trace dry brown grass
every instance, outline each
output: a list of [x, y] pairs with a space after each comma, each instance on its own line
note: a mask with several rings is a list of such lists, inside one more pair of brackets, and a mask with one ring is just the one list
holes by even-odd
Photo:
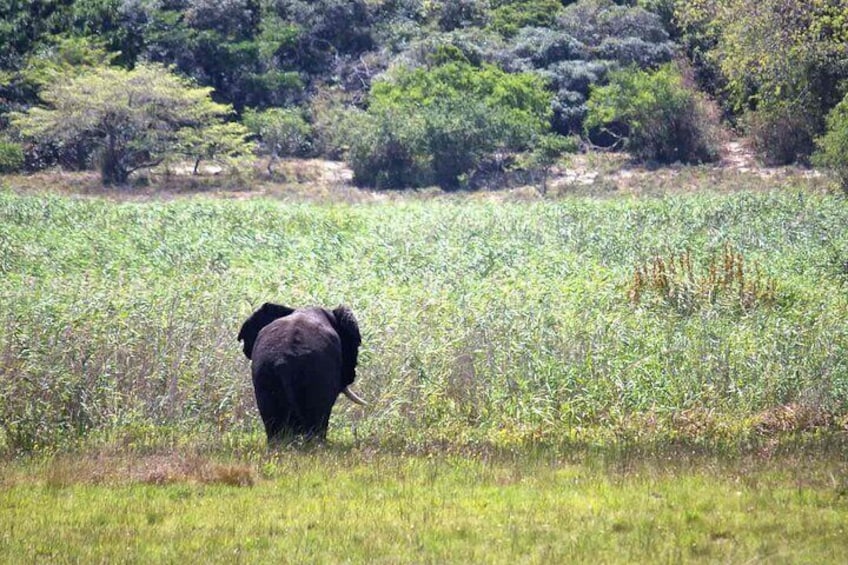
[[276, 198], [314, 202], [365, 202], [382, 199], [377, 193], [359, 189], [351, 184], [351, 171], [342, 163], [330, 161], [293, 159], [277, 162], [274, 175], [268, 175], [263, 164], [258, 162], [250, 174], [244, 175], [202, 173], [194, 176], [190, 172], [169, 170], [153, 170], [131, 179], [127, 185], [118, 187], [106, 187], [101, 184], [99, 174], [91, 171], [71, 172], [54, 169], [26, 175], [19, 174], [0, 177], [0, 184], [22, 192], [46, 192], [70, 195], [94, 196], [122, 200], [164, 199], [207, 195], [218, 198], [250, 198], [263, 196]]
[[691, 312], [703, 304], [712, 304], [725, 297], [745, 311], [760, 305], [772, 305], [777, 297], [776, 280], [764, 275], [757, 263], [751, 265], [740, 252], [726, 244], [722, 253], [710, 259], [705, 267], [701, 268], [693, 264], [692, 256], [689, 251], [667, 257], [656, 256], [649, 261], [635, 267], [628, 293], [632, 303], [639, 304], [645, 294], [653, 293], [682, 312]]
[[254, 486], [258, 480], [258, 473], [254, 466], [246, 463], [216, 461], [203, 455], [168, 452], [146, 455], [87, 452], [82, 454], [58, 455], [44, 460], [44, 472], [35, 477], [19, 474], [13, 469], [5, 469], [5, 477], [0, 483], [9, 486], [41, 481], [48, 486], [60, 488], [76, 485], [156, 484], [161, 485], [185, 483], [190, 484], [219, 484], [243, 487]]
[[834, 423], [832, 416], [819, 406], [807, 403], [797, 403], [775, 406], [761, 412], [755, 417], [755, 429], [761, 434], [771, 436], [780, 433], [803, 431], [828, 428]]
[[[21, 191], [42, 191], [123, 199], [162, 199], [201, 195], [223, 198], [249, 198], [262, 196], [295, 201], [364, 203], [405, 198], [455, 197], [438, 189], [395, 191], [376, 191], [358, 188], [352, 184], [352, 170], [342, 162], [317, 159], [280, 159], [273, 165], [273, 174], [267, 173], [267, 159], [259, 159], [248, 174], [240, 175], [201, 169], [201, 174], [193, 175], [190, 167], [174, 167], [146, 172], [123, 187], [103, 187], [96, 171], [70, 172], [54, 169], [27, 175], [9, 175], [0, 177], [0, 183]], [[707, 190], [723, 193], [772, 190], [777, 186], [794, 186], [816, 191], [827, 191], [833, 188], [831, 181], [814, 170], [796, 166], [766, 167], [758, 164], [742, 142], [726, 143], [720, 163], [702, 166], [680, 165], [649, 167], [634, 163], [626, 153], [591, 152], [569, 156], [549, 173], [547, 198], [570, 196], [603, 197], [619, 195], [651, 196]], [[486, 198], [510, 201], [524, 201], [542, 198], [536, 185], [497, 186], [477, 192]]]

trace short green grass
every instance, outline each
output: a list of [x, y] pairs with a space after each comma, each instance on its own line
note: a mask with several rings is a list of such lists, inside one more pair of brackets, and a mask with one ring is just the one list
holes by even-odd
[[449, 563], [678, 562], [682, 561], [839, 563], [848, 555], [848, 502], [844, 460], [741, 460], [730, 464], [707, 458], [626, 461], [618, 458], [612, 466], [595, 459], [573, 462], [552, 456], [500, 459], [410, 456], [321, 450], [310, 453], [280, 453], [237, 464], [242, 476], [254, 477], [239, 487], [226, 478], [237, 474], [208, 471], [229, 465], [206, 458], [185, 465], [182, 474], [162, 471], [179, 467], [181, 457], [122, 460], [130, 470], [154, 463], [134, 480], [107, 475], [110, 460], [83, 461], [69, 458], [5, 464], [0, 494], [0, 562], [107, 562], [150, 563], [183, 561], [273, 563], [323, 562]]

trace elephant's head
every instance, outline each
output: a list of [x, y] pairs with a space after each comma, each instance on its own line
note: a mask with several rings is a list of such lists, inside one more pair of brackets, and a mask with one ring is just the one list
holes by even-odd
[[270, 323], [279, 318], [292, 314], [295, 310], [286, 306], [272, 303], [265, 303], [248, 318], [243, 324], [237, 338], [239, 341], [243, 341], [243, 352], [248, 359], [251, 359], [254, 344], [261, 329]]
[[351, 310], [342, 304], [332, 311], [335, 321], [334, 326], [339, 336], [342, 350], [342, 387], [346, 387], [354, 382], [356, 375], [355, 370], [358, 359], [358, 349], [361, 344], [361, 336], [356, 318]]

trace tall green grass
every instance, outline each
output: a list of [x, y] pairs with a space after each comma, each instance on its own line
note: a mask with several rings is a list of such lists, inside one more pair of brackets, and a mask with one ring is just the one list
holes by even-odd
[[[143, 442], [150, 433], [173, 432], [174, 442], [190, 437], [215, 444], [260, 434], [247, 365], [235, 337], [242, 320], [267, 299], [295, 306], [348, 304], [358, 316], [364, 339], [357, 386], [373, 405], [364, 410], [339, 401], [332, 419], [331, 440], [413, 448], [430, 443], [457, 446], [557, 443], [758, 441], [778, 433], [845, 428], [848, 409], [848, 207], [842, 198], [794, 192], [710, 194], [644, 199], [575, 199], [529, 203], [494, 203], [461, 198], [351, 205], [292, 204], [269, 200], [231, 201], [204, 198], [140, 203], [1, 192], [0, 210], [0, 448], [25, 452], [119, 435], [124, 442]], [[774, 299], [738, 309], [729, 301], [705, 301], [696, 308], [679, 309], [658, 293], [631, 300], [633, 271], [656, 258], [688, 254], [703, 269], [729, 246], [775, 285]]]

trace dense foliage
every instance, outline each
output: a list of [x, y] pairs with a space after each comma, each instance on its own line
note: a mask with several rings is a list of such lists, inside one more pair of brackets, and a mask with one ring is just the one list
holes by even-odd
[[269, 174], [273, 174], [273, 162], [281, 156], [305, 156], [310, 152], [312, 135], [310, 126], [299, 109], [279, 108], [272, 108], [262, 111], [248, 109], [244, 112], [243, 119], [245, 125], [259, 140], [262, 150], [270, 156], [268, 167]]
[[550, 108], [550, 97], [540, 76], [529, 73], [508, 74], [493, 66], [475, 67], [465, 63], [450, 62], [431, 69], [399, 70], [388, 79], [374, 83], [369, 106], [351, 139], [351, 160], [356, 180], [364, 184], [392, 188], [437, 184], [448, 189], [459, 187], [461, 175], [472, 172], [483, 156], [494, 151], [520, 150], [529, 147], [538, 135], [546, 130]]
[[699, 62], [709, 69], [705, 86], [723, 99], [729, 110], [738, 115], [748, 116], [745, 123], [761, 156], [768, 163], [781, 164], [808, 157], [813, 149], [813, 138], [825, 128], [824, 116], [845, 94], [845, 80], [848, 76], [848, 58], [844, 55], [848, 38], [848, 5], [842, 0], [701, 0], [695, 2], [676, 0], [676, 17], [685, 31], [683, 39]]
[[50, 83], [40, 94], [46, 106], [33, 108], [27, 113], [12, 113], [12, 122], [24, 136], [66, 147], [74, 147], [81, 154], [97, 152], [104, 184], [123, 184], [134, 170], [151, 167], [177, 155], [183, 155], [197, 161], [204, 158], [213, 159], [217, 156], [236, 159], [250, 150], [244, 138], [248, 131], [238, 123], [218, 124], [232, 110], [229, 106], [213, 102], [209, 96], [211, 89], [191, 87], [185, 80], [156, 64], [148, 64], [128, 71], [115, 67], [96, 68], [76, 76]]
[[588, 132], [593, 130], [612, 137], [639, 158], [663, 163], [684, 162], [704, 162], [716, 160], [718, 152], [718, 142], [714, 133], [718, 128], [717, 121], [710, 115], [707, 103], [703, 96], [685, 85], [682, 73], [674, 65], [666, 65], [652, 72], [629, 69], [613, 72], [607, 85], [593, 88], [585, 126]]
[[827, 115], [827, 132], [817, 140], [817, 151], [814, 157], [818, 164], [833, 170], [840, 182], [843, 189], [848, 193], [848, 95]]
[[25, 159], [24, 151], [20, 144], [14, 142], [9, 140], [0, 138], [0, 173], [4, 173], [17, 172], [23, 167]]
[[[826, 116], [846, 94], [848, 11], [842, 1], [676, 0], [462, 0], [457, 2], [408, 0], [165, 0], [66, 0], [43, 2], [0, 1], [0, 43], [6, 48], [0, 56], [0, 128], [8, 128], [10, 111], [25, 112], [45, 104], [42, 93], [90, 69], [109, 65], [126, 71], [152, 63], [160, 63], [200, 87], [209, 88], [213, 101], [234, 107], [233, 121], [248, 120], [263, 152], [274, 162], [277, 156], [313, 154], [349, 160], [359, 183], [374, 186], [416, 186], [433, 183], [455, 188], [481, 168], [504, 162], [495, 153], [533, 151], [538, 135], [516, 144], [480, 140], [503, 127], [489, 123], [489, 111], [497, 123], [516, 106], [494, 107], [491, 100], [476, 99], [473, 84], [458, 84], [441, 108], [427, 104], [411, 117], [399, 102], [390, 111], [383, 102], [385, 86], [402, 75], [458, 63], [477, 69], [467, 75], [501, 73], [498, 79], [510, 83], [512, 74], [531, 73], [542, 78], [549, 95], [548, 110], [518, 127], [538, 131], [537, 117], [544, 115], [544, 129], [564, 136], [584, 134], [591, 87], [608, 85], [610, 72], [630, 68], [651, 72], [676, 59], [687, 58], [698, 85], [719, 103], [730, 126], [742, 128], [767, 164], [806, 160], [829, 125]], [[57, 163], [70, 168], [91, 167], [91, 147], [60, 147], [48, 139], [34, 139], [24, 147], [27, 167], [32, 170]], [[693, 136], [708, 135], [681, 148], [676, 126], [657, 133], [667, 161], [692, 153], [692, 146], [709, 146], [713, 141], [702, 127], [689, 128]], [[439, 162], [467, 144], [472, 148], [448, 162]], [[695, 150], [698, 161], [714, 158], [714, 151]], [[468, 128], [468, 140], [456, 135], [458, 127]], [[611, 139], [591, 138], [591, 142], [604, 145]], [[225, 147], [233, 144], [223, 139], [214, 144]], [[364, 149], [365, 140], [380, 149]], [[330, 113], [324, 101], [335, 100]], [[265, 139], [258, 131], [260, 115]]]

